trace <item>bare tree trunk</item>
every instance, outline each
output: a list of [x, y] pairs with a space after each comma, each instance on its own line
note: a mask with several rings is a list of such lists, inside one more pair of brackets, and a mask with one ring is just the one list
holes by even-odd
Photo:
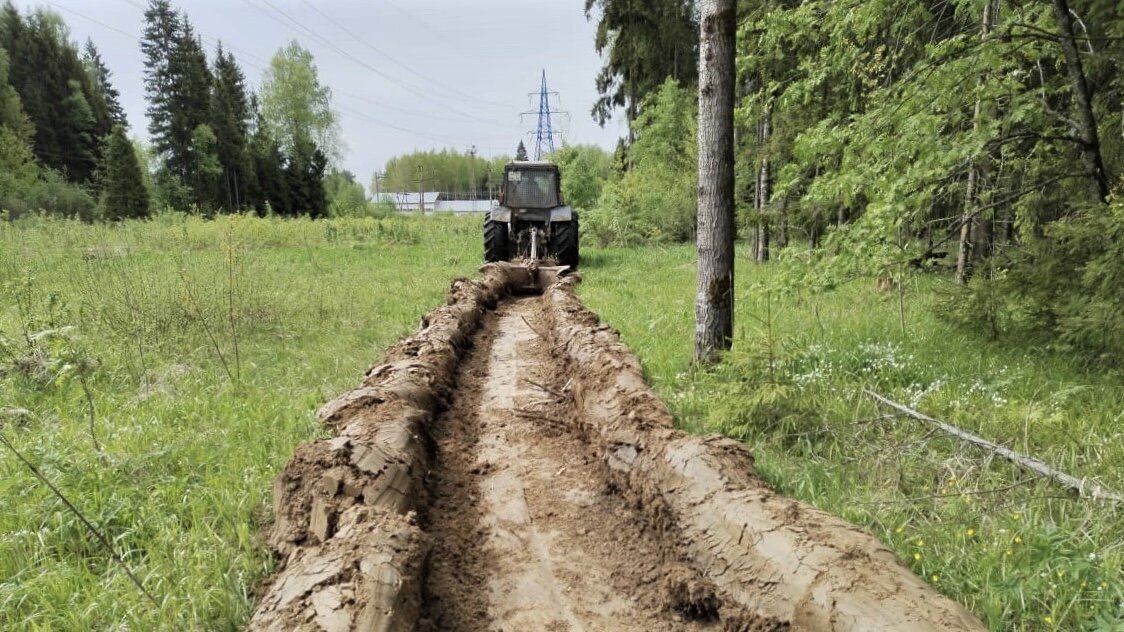
[[700, 40], [698, 150], [699, 161], [698, 184], [698, 280], [696, 302], [695, 360], [702, 363], [711, 363], [717, 360], [721, 351], [729, 349], [733, 339], [734, 225], [734, 147], [733, 140], [735, 12], [735, 0], [703, 0], [700, 4]]
[[[979, 240], [979, 226], [982, 220], [975, 211], [978, 204], [979, 181], [986, 157], [981, 157], [972, 162], [969, 167], [959, 239], [956, 274], [956, 283], [965, 284], [968, 278], [972, 262], [982, 257], [983, 253]], [[997, 0], [991, 0], [984, 6], [981, 30], [981, 39], [988, 38], [998, 18], [999, 7]], [[978, 130], [981, 123], [981, 103], [978, 98], [974, 106], [973, 129]]]
[[[757, 200], [758, 230], [757, 248], [755, 252], [755, 260], [759, 262], [765, 262], [769, 260], [771, 242], [770, 237], [771, 177], [771, 162], [766, 156], [760, 163], [757, 180], [758, 184], [757, 188], [758, 192]], [[758, 126], [758, 146], [763, 148], [770, 138], [771, 132], [771, 105], [768, 105]]]
[[1091, 179], [1091, 193], [1097, 201], [1103, 204], [1107, 201], [1109, 191], [1107, 178], [1102, 157], [1096, 120], [1092, 108], [1092, 94], [1088, 85], [1075, 39], [1072, 16], [1067, 0], [1053, 0], [1054, 13], [1060, 33], [1059, 41], [1064, 53], [1076, 111], [1075, 130], [1081, 140], [1081, 154]]
[[[974, 164], [969, 167], [968, 178], [965, 195], [963, 216], [961, 221], [956, 273], [956, 282], [962, 285], [966, 283], [968, 277], [970, 252], [972, 245], [970, 238], [972, 225], [976, 220], [973, 216], [976, 197], [977, 170]], [[977, 101], [975, 112], [976, 125], [978, 126], [979, 110], [979, 102]]]
[[788, 233], [787, 198], [781, 198], [777, 211], [777, 217], [778, 229], [777, 238], [774, 243], [778, 249], [787, 247], [788, 243]]

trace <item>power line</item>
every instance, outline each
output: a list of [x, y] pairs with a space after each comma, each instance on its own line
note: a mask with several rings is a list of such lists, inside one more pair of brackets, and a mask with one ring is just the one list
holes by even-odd
[[117, 33], [134, 40], [138, 41], [135, 34], [124, 31], [92, 17], [69, 8], [58, 5], [48, 0], [44, 0], [44, 3], [57, 9], [74, 15], [99, 25], [109, 30]]
[[392, 63], [421, 79], [437, 86], [451, 94], [470, 100], [494, 106], [506, 106], [507, 104], [479, 98], [459, 91], [454, 88], [447, 86], [445, 82], [438, 81], [420, 73], [415, 69], [405, 64], [371, 44], [368, 40], [356, 34], [316, 6], [308, 0], [301, 1], [328, 22], [361, 44]]
[[[365, 114], [345, 109], [337, 104], [334, 108], [349, 115], [352, 119], [369, 124], [391, 129], [448, 145], [457, 145], [469, 141], [462, 139], [455, 141], [435, 137], [423, 132], [413, 130], [380, 120]], [[135, 35], [78, 11], [61, 6], [49, 0], [44, 0], [44, 3], [57, 9], [74, 15], [127, 38], [140, 44], [143, 40]], [[394, 106], [376, 101], [367, 97], [333, 89], [333, 92], [386, 107], [394, 108]], [[225, 45], [227, 49], [260, 60], [262, 58], [229, 45]], [[253, 63], [247, 62], [243, 59], [243, 64], [257, 69], [264, 72], [266, 68]], [[215, 43], [219, 41], [199, 33], [200, 38]], [[131, 0], [122, 0], [133, 6], [144, 9], [141, 5]]]
[[455, 140], [433, 136], [426, 133], [406, 128], [372, 117], [369, 115], [336, 105], [336, 109], [349, 116], [355, 120], [399, 131], [447, 145], [458, 145], [467, 142], [472, 142], [465, 139], [461, 139]]
[[[423, 89], [398, 79], [378, 69], [336, 45], [309, 27], [292, 17], [268, 0], [260, 0], [263, 4], [290, 22], [292, 27], [276, 16], [263, 9], [249, 0], [242, 1], [274, 20], [290, 29], [295, 28], [334, 52], [394, 84], [406, 89], [423, 98], [428, 98], [432, 96]], [[434, 101], [439, 107], [478, 122], [489, 123], [489, 121], [453, 107], [439, 99]]]
[[[465, 123], [472, 122], [486, 124], [498, 129], [506, 127], [491, 121], [480, 119], [450, 118], [424, 112], [420, 112], [415, 108], [408, 108], [400, 106], [381, 100], [332, 87], [332, 93], [381, 107], [406, 115], [414, 117], [422, 117], [433, 120], [456, 123]], [[212, 46], [222, 45], [228, 50], [239, 54], [242, 59], [242, 63], [261, 72], [266, 72], [271, 61], [212, 37], [199, 33], [199, 37]], [[145, 7], [135, 0], [121, 0], [143, 11]], [[247, 57], [264, 65], [259, 65], [246, 61]], [[134, 39], [135, 36], [118, 30], [117, 31]], [[262, 11], [257, 7], [253, 7], [257, 10]]]

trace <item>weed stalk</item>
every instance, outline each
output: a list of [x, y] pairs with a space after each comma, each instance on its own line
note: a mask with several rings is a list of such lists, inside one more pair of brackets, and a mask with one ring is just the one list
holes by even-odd
[[12, 444], [5, 434], [0, 431], [0, 442], [41, 482], [59, 499], [70, 512], [78, 518], [112, 558], [124, 571], [128, 577], [141, 593], [159, 609], [160, 602], [148, 592], [140, 581], [103, 533], [93, 525], [89, 519], [32, 463]]

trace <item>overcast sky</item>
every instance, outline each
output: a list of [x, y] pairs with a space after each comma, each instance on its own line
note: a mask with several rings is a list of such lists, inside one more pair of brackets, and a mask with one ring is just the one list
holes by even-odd
[[[600, 129], [588, 114], [596, 95], [594, 77], [602, 63], [593, 48], [594, 25], [585, 19], [582, 0], [182, 0], [174, 3], [188, 15], [212, 57], [218, 40], [234, 54], [255, 89], [272, 54], [294, 38], [313, 53], [323, 83], [331, 88], [347, 148], [342, 164], [364, 184], [393, 156], [417, 149], [454, 148], [464, 151], [474, 144], [482, 156], [511, 154], [521, 137], [534, 152], [527, 134], [538, 123], [535, 116], [520, 117], [520, 112], [538, 109], [537, 92], [545, 69], [549, 88], [560, 96], [553, 104], [571, 113], [567, 120], [556, 121], [568, 143], [590, 143], [612, 148], [623, 129], [615, 120]], [[93, 38], [112, 74], [135, 135], [147, 137], [139, 39], [147, 0], [15, 0], [19, 7], [45, 6], [63, 15], [78, 43]]]

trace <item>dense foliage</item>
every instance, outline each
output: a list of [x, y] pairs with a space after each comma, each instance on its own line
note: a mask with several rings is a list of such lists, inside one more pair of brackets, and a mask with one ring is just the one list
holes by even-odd
[[145, 59], [144, 77], [152, 157], [123, 153], [136, 150], [125, 134], [128, 126], [117, 90], [95, 44], [88, 40], [80, 53], [60, 16], [42, 8], [22, 15], [10, 1], [0, 6], [0, 169], [0, 206], [11, 218], [38, 211], [90, 220], [148, 216], [153, 208], [189, 209], [204, 214], [252, 210], [265, 214], [324, 216], [329, 205], [323, 182], [330, 160], [341, 152], [328, 90], [320, 85], [311, 55], [294, 42], [275, 55], [258, 96], [251, 92], [236, 59], [219, 44], [212, 64], [187, 15], [165, 0], [150, 0], [145, 11], [141, 49]]
[[[946, 271], [963, 285], [942, 311], [954, 321], [996, 335], [1042, 334], [1044, 342], [1068, 349], [1083, 349], [1102, 362], [1124, 362], [1113, 335], [1124, 327], [1124, 298], [1116, 271], [1124, 265], [1108, 236], [1120, 233], [1120, 213], [1110, 199], [1124, 166], [1122, 123], [1124, 43], [1119, 37], [1124, 21], [1114, 2], [1057, 0], [1028, 4], [997, 0], [907, 1], [742, 0], [739, 4], [736, 172], [740, 226], [751, 258], [765, 262], [794, 244], [800, 260], [817, 262], [801, 282], [829, 288], [858, 277], [879, 275], [892, 285], [907, 266]], [[643, 97], [614, 171], [586, 225], [590, 235], [604, 244], [691, 239], [694, 213], [694, 155], [689, 145], [693, 128], [665, 87]], [[637, 46], [627, 50], [664, 79], [676, 76], [673, 67], [655, 62], [665, 52]], [[627, 3], [604, 2], [601, 29], [610, 28]], [[599, 37], [594, 46], [623, 46], [624, 39]], [[686, 100], [695, 88], [684, 83]]]
[[371, 191], [381, 193], [425, 190], [442, 192], [451, 197], [468, 199], [474, 196], [478, 199], [493, 197], [493, 190], [501, 183], [503, 165], [511, 159], [507, 156], [500, 156], [487, 160], [469, 152], [463, 152], [453, 149], [445, 149], [437, 151], [417, 151], [390, 158], [383, 171], [372, 178]]
[[609, 120], [615, 108], [623, 108], [630, 124], [637, 120], [646, 97], [660, 87], [669, 77], [683, 85], [692, 87], [697, 84], [698, 44], [698, 26], [694, 0], [585, 0], [586, 18], [598, 20], [594, 48], [604, 57], [604, 64], [595, 81], [599, 96], [592, 109], [592, 115], [602, 125]]
[[596, 206], [586, 214], [585, 227], [588, 235], [601, 245], [642, 243], [653, 241], [684, 241], [693, 238], [695, 226], [697, 144], [696, 137], [696, 103], [693, 91], [669, 79], [654, 93], [647, 98], [643, 109], [633, 125], [634, 140], [629, 148], [627, 169], [617, 169], [605, 183]]

